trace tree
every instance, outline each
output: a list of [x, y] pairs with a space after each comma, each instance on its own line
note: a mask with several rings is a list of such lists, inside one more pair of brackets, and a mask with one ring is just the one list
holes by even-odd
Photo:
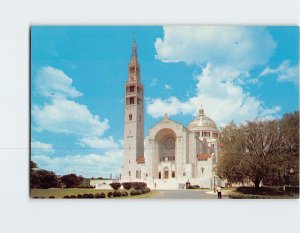
[[[299, 160], [299, 142], [296, 136], [299, 126], [298, 112], [293, 114], [284, 116], [283, 120], [271, 120], [248, 122], [239, 126], [233, 123], [230, 124], [223, 129], [221, 140], [224, 146], [221, 151], [221, 156], [218, 162], [216, 170], [218, 176], [231, 182], [245, 182], [252, 181], [254, 184], [256, 189], [258, 189], [261, 182], [270, 180], [277, 181], [278, 185], [282, 181], [287, 169], [287, 165], [293, 155], [298, 162]], [[298, 163], [293, 162], [298, 167]]]
[[36, 163], [32, 161], [30, 161], [30, 188], [41, 188], [45, 189], [50, 188], [56, 188], [60, 186], [60, 183], [58, 178], [54, 172], [40, 169], [38, 169], [38, 167]]
[[78, 175], [72, 173], [72, 174], [65, 175], [61, 177], [61, 182], [63, 182], [65, 184], [67, 188], [75, 188], [79, 186], [80, 184], [84, 179], [84, 178], [80, 176], [76, 176]]

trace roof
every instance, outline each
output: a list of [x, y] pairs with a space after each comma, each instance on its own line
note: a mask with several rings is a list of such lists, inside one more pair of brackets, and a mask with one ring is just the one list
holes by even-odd
[[211, 158], [211, 155], [209, 154], [198, 154], [197, 157], [198, 160], [202, 159], [206, 159]]
[[204, 110], [205, 109], [201, 108], [197, 117], [196, 117], [189, 123], [188, 128], [188, 129], [192, 131], [194, 130], [198, 130], [203, 127], [206, 128], [212, 128], [214, 130], [218, 131], [217, 127], [214, 121], [205, 115], [204, 114]]
[[145, 164], [145, 158], [142, 154], [142, 156], [138, 156], [136, 160], [137, 164]]

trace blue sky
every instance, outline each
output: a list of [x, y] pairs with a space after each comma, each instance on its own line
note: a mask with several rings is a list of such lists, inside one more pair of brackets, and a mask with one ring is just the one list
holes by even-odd
[[202, 104], [206, 113], [221, 127], [233, 120], [238, 123], [242, 123], [246, 120], [279, 118], [285, 113], [298, 110], [299, 76], [299, 27], [174, 27], [112, 27], [49, 27], [37, 26], [31, 28], [31, 127], [32, 159], [42, 168], [54, 171], [58, 174], [66, 174], [72, 172], [89, 177], [107, 176], [119, 174], [123, 159], [122, 143], [123, 135], [123, 108], [124, 84], [127, 78], [127, 67], [129, 62], [134, 33], [136, 33], [138, 55], [141, 68], [141, 75], [145, 90], [145, 136], [150, 128], [166, 113], [173, 119], [186, 125], [193, 119]]

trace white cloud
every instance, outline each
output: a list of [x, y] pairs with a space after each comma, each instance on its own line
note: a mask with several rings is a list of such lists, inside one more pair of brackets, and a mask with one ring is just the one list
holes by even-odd
[[171, 85], [167, 84], [165, 84], [164, 87], [166, 90], [171, 90], [172, 89]]
[[147, 113], [151, 115], [152, 117], [157, 118], [161, 117], [166, 113], [170, 116], [181, 114], [185, 115], [186, 114], [190, 114], [194, 111], [194, 107], [188, 103], [186, 103], [182, 102], [175, 97], [171, 97], [163, 101], [161, 98], [153, 99], [149, 99], [147, 105]]
[[100, 138], [109, 128], [109, 121], [105, 119], [101, 121], [97, 115], [93, 115], [89, 110], [86, 105], [80, 104], [72, 100], [69, 100], [68, 97], [77, 97], [83, 95], [72, 86], [72, 79], [67, 76], [61, 71], [52, 67], [44, 67], [40, 69], [36, 78], [36, 87], [39, 94], [45, 97], [49, 97], [50, 102], [46, 103], [42, 106], [34, 105], [32, 107], [32, 117], [35, 128], [38, 132], [47, 131], [52, 133], [56, 133], [70, 135], [77, 135], [77, 144], [93, 148], [110, 149], [119, 148], [119, 144], [111, 137], [105, 138]]
[[33, 155], [38, 154], [50, 154], [54, 153], [54, 150], [51, 144], [44, 143], [39, 141], [32, 141], [31, 144], [31, 152]]
[[36, 80], [35, 78], [36, 89], [41, 96], [49, 97], [62, 98], [66, 98], [70, 97], [72, 98], [82, 96], [82, 93], [77, 90], [76, 89], [76, 88], [72, 86], [72, 79], [67, 76], [64, 72], [58, 69], [48, 66], [44, 67], [42, 67], [37, 73]]
[[80, 143], [84, 146], [88, 146], [92, 148], [110, 149], [116, 149], [120, 147], [120, 146], [111, 136], [107, 138], [89, 137], [84, 137], [79, 140]]
[[217, 124], [222, 126], [233, 120], [239, 123], [248, 120], [253, 120], [257, 117], [259, 117], [263, 108], [263, 103], [258, 99], [243, 91], [242, 87], [234, 83], [234, 80], [240, 77], [241, 73], [223, 69], [212, 69], [211, 65], [204, 68], [202, 74], [198, 76], [198, 81], [196, 95], [185, 101], [180, 101], [175, 97], [171, 97], [165, 100], [159, 99], [151, 99], [148, 101], [147, 112], [155, 118], [161, 117], [166, 113], [171, 116], [180, 114], [185, 115], [196, 115], [201, 105], [205, 108], [205, 113], [214, 120], [215, 120]]
[[[238, 123], [248, 120], [253, 120], [258, 117], [262, 117], [262, 112], [270, 110], [265, 108], [263, 102], [243, 89], [243, 86], [249, 84], [259, 84], [258, 78], [251, 77], [250, 72], [254, 67], [266, 64], [273, 53], [276, 45], [270, 33], [264, 27], [194, 27], [177, 27], [169, 26], [164, 28], [164, 35], [163, 39], [157, 38], [155, 45], [157, 53], [156, 58], [164, 62], [183, 62], [189, 64], [195, 64], [204, 67], [201, 74], [196, 77], [198, 81], [194, 95], [190, 95], [186, 101], [179, 100], [174, 96], [164, 100], [155, 98], [148, 100], [147, 112], [155, 118], [160, 117], [167, 113], [171, 115], [183, 114], [196, 115], [201, 105], [204, 106], [206, 114], [218, 123], [221, 127], [232, 120]], [[276, 115], [280, 109], [277, 111], [269, 111], [269, 117]]]
[[60, 157], [52, 157], [45, 155], [36, 155], [32, 156], [32, 160], [37, 163], [39, 168], [54, 171], [57, 175], [62, 175], [74, 172], [79, 175], [86, 177], [98, 177], [100, 176], [105, 177], [109, 177], [111, 173], [114, 175], [119, 175], [121, 167], [123, 163], [123, 150], [109, 150], [102, 154], [72, 155], [68, 155]]
[[294, 84], [298, 85], [299, 81], [299, 68], [298, 64], [293, 66], [290, 65], [290, 61], [289, 60], [285, 60], [276, 68], [272, 69], [269, 67], [265, 68], [260, 74], [259, 76], [276, 75], [277, 75], [277, 80], [280, 81], [287, 81], [294, 82]]
[[278, 114], [281, 110], [281, 107], [280, 106], [276, 106], [270, 109], [266, 109], [261, 112], [260, 117], [262, 119], [269, 120], [274, 119], [279, 117]]
[[163, 39], [159, 38], [156, 39], [155, 45], [157, 53], [156, 58], [164, 62], [184, 62], [188, 64], [196, 64], [201, 65], [208, 62], [213, 65], [224, 66], [233, 68], [237, 70], [245, 71], [250, 69], [257, 65], [263, 65], [267, 63], [270, 56], [273, 54], [276, 44], [271, 35], [264, 27], [249, 27], [203, 26], [166, 26], [164, 29], [164, 35]]
[[32, 110], [32, 116], [37, 127], [41, 131], [46, 130], [50, 132], [56, 133], [73, 134], [83, 136], [99, 136], [103, 135], [104, 131], [109, 128], [108, 120], [104, 119], [101, 123], [97, 115], [92, 115], [86, 106], [82, 105], [70, 100], [62, 99], [53, 99], [52, 103], [46, 104], [42, 107], [36, 106], [38, 105], [33, 105]]

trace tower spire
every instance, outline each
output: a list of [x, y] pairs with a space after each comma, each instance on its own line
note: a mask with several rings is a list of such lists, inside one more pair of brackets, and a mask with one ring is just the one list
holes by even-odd
[[131, 60], [136, 59], [137, 61], [137, 50], [136, 46], [137, 48], [136, 43], [136, 33], [134, 33], [134, 37], [132, 49], [131, 56]]

